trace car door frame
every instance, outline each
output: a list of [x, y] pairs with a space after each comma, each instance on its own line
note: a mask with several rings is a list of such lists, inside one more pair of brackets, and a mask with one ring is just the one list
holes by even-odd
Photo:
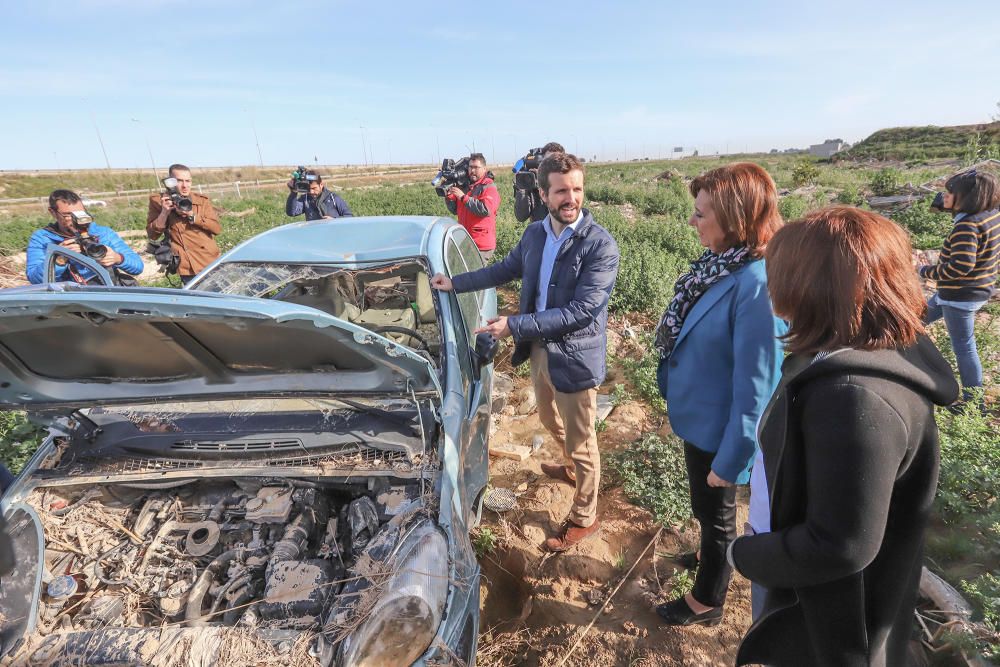
[[[461, 448], [464, 494], [469, 500], [467, 523], [472, 526], [478, 514], [480, 502], [489, 479], [489, 458], [488, 451], [491, 420], [492, 363], [482, 367], [478, 377], [470, 376], [468, 385], [462, 385], [465, 392], [465, 413], [462, 425]], [[459, 241], [467, 240], [470, 245], [473, 241], [464, 228], [455, 226], [444, 238], [443, 256], [445, 268], [450, 276], [479, 268], [469, 267]], [[456, 338], [464, 336], [464, 341], [458, 344], [458, 353], [467, 355], [469, 367], [475, 369], [473, 353], [474, 345], [474, 333], [468, 330], [465, 314], [457, 295], [450, 291], [450, 303], [459, 317], [455, 324]], [[483, 312], [489, 308], [487, 289], [474, 292], [477, 304], [476, 327], [484, 325], [488, 313]], [[453, 244], [462, 265], [453, 268], [448, 245]]]

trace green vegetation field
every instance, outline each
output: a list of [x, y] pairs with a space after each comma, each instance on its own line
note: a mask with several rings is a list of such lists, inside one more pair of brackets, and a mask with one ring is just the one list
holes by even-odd
[[[952, 158], [958, 155], [963, 155], [970, 145], [987, 145], [1000, 143], [1000, 121], [978, 125], [905, 127], [889, 128], [876, 132], [837, 158], [844, 160], [901, 160], [914, 162], [924, 160], [942, 158]], [[1000, 157], [996, 155], [989, 155], [985, 157]]]
[[[942, 474], [934, 527], [929, 540], [929, 565], [963, 590], [992, 630], [1000, 632], [1000, 448], [997, 390], [1000, 385], [1000, 310], [995, 303], [988, 307], [977, 328], [992, 414], [984, 418], [977, 413], [955, 416], [940, 410], [938, 417], [942, 435]], [[587, 177], [588, 206], [617, 239], [623, 252], [620, 273], [610, 306], [618, 314], [629, 314], [633, 321], [651, 322], [669, 301], [676, 276], [701, 252], [695, 232], [687, 224], [693, 204], [684, 179], [741, 157], [728, 155], [725, 159], [710, 158], [590, 165]], [[906, 183], [917, 184], [954, 172], [962, 163], [962, 156], [949, 163], [873, 168], [850, 162], [829, 163], [788, 155], [745, 155], [770, 171], [782, 193], [781, 209], [786, 220], [793, 220], [807, 211], [833, 203], [862, 205], [870, 194], [891, 194]], [[645, 439], [635, 445], [635, 456], [623, 451], [612, 464], [636, 490], [633, 497], [660, 516], [675, 520], [684, 514], [683, 495], [675, 488], [661, 487], [653, 475], [643, 477], [643, 470], [678, 470], [675, 447]], [[284, 191], [245, 192], [242, 198], [229, 195], [215, 200], [223, 211], [220, 245], [224, 252], [254, 234], [289, 221], [283, 213]], [[357, 215], [446, 215], [445, 207], [428, 183], [340, 190]], [[917, 248], [938, 248], [951, 225], [948, 216], [929, 212], [927, 200], [889, 215], [909, 231]], [[38, 435], [20, 416], [0, 418], [0, 457], [15, 469], [24, 464], [25, 454], [36, 446]], [[0, 211], [0, 248], [22, 251], [31, 232], [49, 220], [40, 206], [37, 210]], [[631, 392], [661, 411], [653, 375], [655, 358], [650, 356], [622, 361]], [[498, 257], [511, 248], [524, 228], [514, 220], [509, 170], [497, 174], [503, 201], [498, 218]], [[145, 207], [139, 199], [95, 211], [98, 221], [119, 230], [145, 228]], [[37, 195], [38, 180], [32, 192], [23, 179], [8, 182], [2, 196]], [[946, 333], [941, 325], [932, 328], [940, 348], [953, 360]], [[1000, 643], [979, 646], [986, 653], [1000, 658]]]

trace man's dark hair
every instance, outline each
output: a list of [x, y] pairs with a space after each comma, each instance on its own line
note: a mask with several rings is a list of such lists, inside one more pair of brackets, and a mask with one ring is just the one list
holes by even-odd
[[191, 172], [191, 170], [188, 166], [179, 163], [171, 164], [168, 170], [168, 176], [174, 177], [174, 172], [179, 170], [184, 171]]
[[486, 164], [485, 156], [481, 153], [472, 153], [469, 157], [470, 162], [473, 161], [478, 161], [485, 166]]
[[584, 171], [584, 166], [576, 156], [562, 152], [550, 155], [543, 160], [539, 167], [537, 176], [540, 189], [547, 193], [550, 187], [549, 176], [553, 173], [558, 173], [565, 174], [575, 170]]
[[542, 154], [555, 153], [564, 153], [566, 152], [563, 146], [556, 142], [549, 142], [543, 146], [542, 150]]
[[54, 211], [57, 210], [57, 203], [61, 201], [67, 204], [75, 204], [81, 201], [80, 195], [70, 190], [64, 189], [57, 189], [52, 192], [48, 199], [49, 209]]
[[316, 176], [316, 182], [321, 183], [323, 182], [321, 174], [317, 171], [313, 169], [308, 169], [304, 174], [309, 175]]
[[1000, 206], [1000, 184], [995, 176], [991, 173], [973, 169], [955, 175], [948, 179], [945, 185], [946, 190], [956, 198], [954, 211], [969, 214], [975, 214], [991, 210]]

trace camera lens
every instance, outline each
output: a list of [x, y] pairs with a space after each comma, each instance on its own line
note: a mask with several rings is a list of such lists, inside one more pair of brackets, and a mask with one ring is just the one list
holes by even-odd
[[107, 246], [99, 243], [87, 237], [79, 237], [78, 242], [84, 254], [92, 259], [99, 260], [105, 257], [108, 250]]

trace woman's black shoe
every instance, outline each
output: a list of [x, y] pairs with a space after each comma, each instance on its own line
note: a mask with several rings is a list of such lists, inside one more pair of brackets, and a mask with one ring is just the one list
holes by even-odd
[[677, 562], [683, 567], [689, 570], [693, 570], [697, 568], [699, 564], [698, 553], [696, 551], [684, 553], [677, 557]]
[[660, 605], [656, 607], [656, 612], [666, 624], [678, 626], [700, 625], [715, 626], [721, 623], [723, 615], [723, 607], [717, 607], [702, 614], [696, 614], [688, 605], [685, 599], [683, 597]]

